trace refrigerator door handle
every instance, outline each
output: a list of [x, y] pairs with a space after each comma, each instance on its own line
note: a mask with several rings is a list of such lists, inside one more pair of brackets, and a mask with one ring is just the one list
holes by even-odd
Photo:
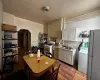
[[92, 31], [90, 31], [90, 35], [89, 42], [88, 54], [89, 56], [93, 56], [93, 49], [94, 41], [93, 43], [94, 39], [94, 32]]

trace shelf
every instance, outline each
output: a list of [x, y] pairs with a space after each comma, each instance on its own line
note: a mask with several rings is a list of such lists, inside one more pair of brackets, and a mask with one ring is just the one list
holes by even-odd
[[18, 55], [19, 54], [15, 54], [13, 55], [5, 56], [2, 58], [10, 57]]
[[1, 31], [8, 32], [15, 33], [19, 31], [15, 31], [7, 30], [3, 30]]
[[39, 38], [42, 39], [47, 39], [47, 37], [42, 37], [44, 38]]
[[17, 39], [11, 38], [13, 39], [1, 39], [4, 40], [19, 40]]
[[10, 47], [8, 48], [2, 48], [4, 49], [8, 49], [15, 48], [19, 48], [17, 47]]
[[[18, 52], [17, 54], [18, 50], [18, 47], [19, 49], [18, 44], [18, 40], [17, 42], [18, 38], [18, 34], [17, 27], [12, 25], [4, 24], [3, 23], [2, 30], [2, 34], [3, 32], [2, 36], [1, 40], [2, 38], [2, 47], [3, 45], [2, 50], [2, 57], [1, 55], [2, 59], [2, 72], [6, 73], [10, 73], [9, 72], [13, 71], [15, 60], [15, 56], [17, 58]], [[16, 58], [17, 61], [15, 62], [19, 62], [18, 61]], [[15, 51], [17, 52], [12, 52]]]

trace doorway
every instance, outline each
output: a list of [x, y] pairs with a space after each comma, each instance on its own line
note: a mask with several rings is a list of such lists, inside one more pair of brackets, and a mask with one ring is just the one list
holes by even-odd
[[25, 54], [25, 52], [28, 52], [31, 48], [31, 32], [29, 30], [25, 29], [20, 29], [18, 32], [18, 48], [19, 46], [18, 50], [19, 58], [20, 63], [19, 61], [20, 65], [22, 65], [22, 69], [23, 67], [23, 57]]

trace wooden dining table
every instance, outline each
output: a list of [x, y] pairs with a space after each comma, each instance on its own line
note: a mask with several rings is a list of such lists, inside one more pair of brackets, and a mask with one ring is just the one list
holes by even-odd
[[43, 54], [40, 58], [40, 62], [38, 62], [37, 58], [37, 54], [33, 54], [35, 55], [33, 57], [29, 57], [29, 55], [27, 55], [23, 56], [24, 61], [25, 65], [23, 66], [27, 65], [27, 69], [28, 67], [30, 71], [31, 70], [34, 76], [38, 77], [41, 76], [46, 72], [52, 68], [55, 62], [55, 60], [48, 57], [44, 55]]

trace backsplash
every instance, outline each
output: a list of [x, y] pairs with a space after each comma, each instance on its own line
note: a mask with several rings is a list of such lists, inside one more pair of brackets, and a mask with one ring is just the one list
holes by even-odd
[[65, 41], [64, 39], [63, 44], [63, 45], [68, 46], [74, 48], [78, 48], [81, 42], [75, 41]]

